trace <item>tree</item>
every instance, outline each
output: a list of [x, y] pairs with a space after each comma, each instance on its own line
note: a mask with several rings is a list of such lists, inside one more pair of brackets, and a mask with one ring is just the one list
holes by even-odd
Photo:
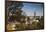
[[[11, 12], [11, 14], [13, 15], [9, 16], [9, 20], [8, 18], [9, 22], [13, 22], [11, 21], [16, 22], [13, 20], [17, 20], [15, 21], [20, 23], [20, 26], [19, 24], [15, 25], [17, 26], [17, 30], [18, 28], [23, 30], [25, 26], [26, 25], [22, 23], [25, 23], [25, 20], [26, 16], [25, 11], [23, 15], [22, 14], [23, 11], [21, 10], [23, 7], [24, 6], [22, 2], [11, 2], [11, 3], [7, 8], [9, 9], [6, 11], [9, 11], [8, 14]], [[23, 21], [20, 20], [23, 19]]]
[[[23, 11], [21, 10], [23, 6], [24, 6], [22, 2], [11, 2], [13, 4], [9, 5], [9, 8], [8, 9], [9, 9], [9, 12], [11, 12], [12, 13], [12, 16], [9, 17], [9, 19], [12, 18], [13, 20], [16, 20], [16, 21], [22, 22], [22, 21], [20, 21], [22, 17], [23, 19], [25, 19], [25, 16], [26, 14], [22, 15], [22, 13]], [[14, 14], [16, 14], [14, 15]], [[11, 11], [12, 11], [12, 12]]]
[[44, 29], [44, 16], [41, 16], [40, 22], [41, 26], [41, 27], [39, 28]]

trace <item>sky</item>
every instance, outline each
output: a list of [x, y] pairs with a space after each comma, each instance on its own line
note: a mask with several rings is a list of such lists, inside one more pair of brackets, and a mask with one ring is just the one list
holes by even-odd
[[43, 16], [43, 4], [39, 4], [27, 3], [23, 3], [24, 7], [22, 9], [26, 14], [28, 16], [34, 16], [34, 12], [36, 12], [36, 16]]

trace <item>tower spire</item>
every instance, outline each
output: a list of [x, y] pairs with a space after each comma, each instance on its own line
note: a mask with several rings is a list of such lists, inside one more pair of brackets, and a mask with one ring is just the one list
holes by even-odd
[[34, 11], [34, 19], [36, 15], [36, 11]]

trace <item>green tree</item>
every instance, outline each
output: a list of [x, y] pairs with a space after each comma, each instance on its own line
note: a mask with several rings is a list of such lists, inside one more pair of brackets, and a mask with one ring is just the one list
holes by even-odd
[[[11, 12], [12, 13], [12, 16], [10, 16], [10, 19], [12, 18], [13, 19], [15, 20], [16, 19], [18, 21], [19, 20], [19, 22], [22, 16], [21, 14], [22, 13], [22, 10], [21, 10], [23, 6], [23, 3], [20, 2], [11, 2], [13, 4], [9, 5], [8, 9], [9, 8], [9, 12]], [[15, 15], [13, 15], [14, 13]], [[12, 11], [12, 12], [11, 11]]]

